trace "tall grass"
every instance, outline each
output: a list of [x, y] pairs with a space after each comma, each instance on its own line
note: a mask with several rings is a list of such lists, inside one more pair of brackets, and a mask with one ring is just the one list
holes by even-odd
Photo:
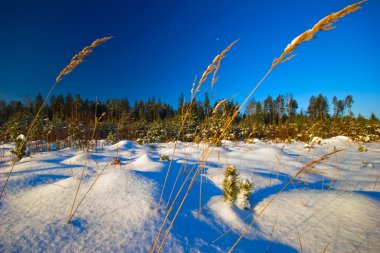
[[[197, 84], [196, 83], [196, 79], [194, 79], [191, 92], [191, 100], [189, 105], [187, 106], [186, 111], [182, 111], [181, 122], [177, 137], [174, 143], [174, 147], [167, 171], [165, 177], [157, 207], [159, 207], [162, 200], [166, 185], [167, 181], [171, 168], [175, 153], [177, 148], [178, 140], [179, 140], [186, 122], [188, 119], [191, 111], [193, 107], [196, 103], [196, 96], [199, 92], [202, 86], [210, 75], [213, 74], [212, 79], [212, 87], [216, 83], [217, 79], [216, 76], [220, 68], [222, 59], [226, 56], [226, 53], [240, 40], [236, 40], [228, 46], [219, 54], [215, 57], [211, 64], [206, 68]], [[181, 108], [184, 109], [184, 106]]]
[[[173, 210], [173, 205], [167, 211], [165, 218], [150, 250], [150, 252], [161, 252], [164, 244], [183, 205], [197, 177], [214, 150], [215, 144], [223, 138], [226, 131], [238, 114], [246, 104], [253, 94], [271, 72], [281, 64], [288, 61], [297, 55], [293, 53], [300, 44], [302, 44], [315, 38], [315, 35], [319, 32], [334, 29], [333, 24], [343, 17], [360, 9], [365, 0], [348, 6], [337, 12], [331, 14], [323, 18], [312, 27], [293, 39], [285, 48], [279, 57], [274, 59], [269, 69], [264, 75], [256, 84], [241, 105], [235, 111], [232, 115], [225, 115], [225, 123], [221, 133], [217, 136], [215, 136], [208, 149], [204, 151], [198, 166], [193, 175], [182, 199], [172, 218], [170, 223], [163, 236], [159, 244], [163, 228], [170, 214]], [[320, 158], [301, 168], [294, 177], [287, 185], [293, 182], [296, 177], [300, 177], [304, 172], [314, 173], [317, 171], [312, 170], [311, 166], [327, 158], [331, 155], [340, 151], [336, 150]], [[273, 200], [271, 200], [247, 227], [240, 236], [231, 248], [229, 252], [232, 251], [268, 206]], [[178, 191], [177, 195], [178, 197], [187, 180], [187, 177]], [[208, 67], [201, 79], [202, 81], [204, 75], [212, 73], [211, 72]], [[199, 91], [200, 86], [196, 86], [195, 91]], [[213, 61], [221, 59], [218, 55]], [[282, 192], [284, 188], [280, 190], [276, 196]], [[164, 188], [167, 180], [165, 178]], [[160, 202], [162, 198], [162, 194], [161, 193]], [[174, 204], [176, 197], [173, 201]], [[212, 83], [213, 86], [214, 79]], [[168, 169], [167, 176], [169, 171]]]
[[[26, 136], [27, 140], [30, 135], [32, 130], [35, 123], [39, 116], [49, 97], [55, 88], [57, 84], [61, 81], [63, 77], [69, 74], [80, 64], [84, 62], [84, 58], [94, 51], [92, 50], [113, 37], [102, 37], [104, 38], [97, 39], [90, 45], [82, 49], [82, 51], [72, 57], [70, 63], [60, 72], [51, 88], [42, 103], [32, 121], [29, 127]], [[17, 160], [13, 160], [11, 169], [8, 174], [0, 195], [0, 199], [2, 197], [8, 182], [13, 170]], [[21, 154], [20, 153], [22, 148], [19, 148], [17, 156]], [[26, 143], [21, 144], [26, 146]]]

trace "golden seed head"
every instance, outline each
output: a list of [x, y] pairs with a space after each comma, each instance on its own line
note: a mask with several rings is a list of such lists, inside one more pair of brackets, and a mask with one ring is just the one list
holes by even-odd
[[87, 46], [80, 52], [73, 57], [72, 58], [70, 62], [60, 73], [56, 79], [56, 83], [62, 80], [62, 77], [72, 72], [77, 66], [83, 62], [85, 57], [92, 53], [93, 49], [108, 40], [112, 38], [112, 36], [108, 36], [110, 37], [105, 37], [98, 39], [95, 40], [91, 45]]
[[280, 64], [284, 62], [289, 60], [295, 56], [295, 54], [292, 54], [296, 48], [296, 47], [305, 42], [311, 40], [315, 38], [315, 34], [321, 31], [333, 30], [332, 29], [336, 28], [332, 25], [336, 22], [341, 18], [347, 15], [360, 9], [361, 7], [360, 5], [367, 0], [364, 0], [359, 2], [349, 5], [343, 9], [337, 12], [331, 14], [327, 16], [322, 19], [310, 29], [301, 34], [293, 39], [287, 46], [284, 50], [280, 57], [274, 59], [271, 68], [274, 69]]

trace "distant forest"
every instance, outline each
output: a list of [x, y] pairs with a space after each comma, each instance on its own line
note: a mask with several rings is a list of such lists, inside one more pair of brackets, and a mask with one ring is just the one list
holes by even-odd
[[[129, 99], [111, 99], [105, 102], [83, 99], [78, 95], [74, 96], [68, 94], [51, 96], [47, 104], [43, 107], [42, 111], [29, 135], [29, 140], [43, 140], [49, 143], [58, 143], [62, 146], [72, 146], [85, 147], [92, 138], [94, 132], [94, 139], [106, 139], [112, 143], [124, 139], [136, 140], [140, 143], [167, 142], [178, 138], [183, 141], [199, 142], [212, 140], [218, 133], [223, 133], [222, 139], [236, 141], [240, 140], [249, 142], [256, 138], [274, 141], [289, 141], [293, 139], [303, 141], [307, 141], [314, 136], [325, 138], [340, 135], [346, 135], [357, 141], [380, 141], [380, 125], [379, 120], [373, 113], [368, 119], [360, 115], [355, 116], [351, 110], [354, 99], [349, 95], [343, 99], [333, 98], [331, 105], [323, 94], [311, 97], [306, 111], [299, 110], [297, 100], [290, 95], [273, 97], [269, 96], [263, 101], [250, 100], [244, 110], [240, 112], [231, 125], [226, 126], [226, 121], [240, 105], [233, 101], [227, 101], [221, 106], [216, 102], [212, 105], [207, 93], [202, 101], [185, 101], [183, 94], [179, 96], [177, 108], [154, 98], [143, 101], [136, 101], [131, 105]], [[38, 109], [43, 103], [43, 96], [39, 93], [34, 100], [27, 97], [24, 101], [14, 101], [6, 102], [0, 99], [0, 136], [2, 141], [14, 141], [20, 133], [25, 135]], [[333, 115], [329, 114], [332, 105]]]

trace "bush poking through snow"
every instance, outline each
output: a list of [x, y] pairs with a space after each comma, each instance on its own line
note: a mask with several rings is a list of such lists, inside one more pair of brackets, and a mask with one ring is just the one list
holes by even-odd
[[238, 207], [245, 209], [250, 209], [250, 204], [248, 200], [248, 198], [251, 194], [252, 196], [253, 187], [253, 183], [249, 182], [249, 180], [245, 179], [244, 179], [239, 182], [239, 191], [237, 195], [236, 203]]
[[119, 158], [115, 158], [114, 161], [112, 161], [111, 165], [121, 165], [121, 160]]
[[248, 198], [252, 193], [253, 188], [253, 184], [246, 179], [240, 180], [238, 172], [234, 166], [227, 166], [224, 173], [223, 187], [223, 191], [224, 201], [231, 203], [236, 203], [237, 206], [241, 208], [248, 209], [250, 208], [250, 204]]
[[367, 152], [368, 151], [366, 147], [361, 145], [360, 145], [358, 149], [359, 152]]
[[160, 161], [170, 161], [169, 157], [166, 155], [162, 155], [164, 154], [160, 155]]
[[107, 142], [113, 145], [117, 143], [117, 140], [116, 133], [115, 133], [111, 131], [107, 136]]
[[11, 153], [15, 155], [18, 160], [22, 159], [21, 158], [29, 155], [29, 151], [27, 147], [26, 141], [27, 141], [26, 137], [22, 134], [21, 134], [16, 138], [15, 145], [15, 150], [11, 150]]
[[224, 175], [223, 186], [223, 190], [224, 200], [229, 203], [234, 203], [237, 198], [237, 195], [239, 191], [238, 184], [238, 178], [239, 174], [234, 166], [227, 166], [225, 170]]

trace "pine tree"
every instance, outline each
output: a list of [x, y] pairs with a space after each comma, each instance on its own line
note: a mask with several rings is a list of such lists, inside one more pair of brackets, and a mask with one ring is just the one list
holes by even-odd
[[276, 99], [275, 101], [278, 121], [279, 126], [280, 125], [282, 124], [285, 110], [285, 104], [283, 95], [279, 95]]
[[228, 166], [225, 171], [224, 173], [223, 188], [223, 192], [224, 200], [229, 203], [234, 203], [237, 197], [238, 191], [239, 193], [238, 182], [237, 183], [239, 174], [234, 166]]
[[112, 130], [111, 132], [109, 132], [106, 139], [108, 143], [112, 144], [112, 145], [117, 143], [117, 141], [116, 132], [115, 134]]
[[351, 109], [352, 107], [352, 105], [354, 102], [352, 95], [348, 95], [347, 97], [346, 95], [345, 104], [348, 109], [348, 112], [350, 117], [353, 117], [353, 113]]
[[245, 209], [249, 209], [250, 208], [250, 204], [248, 200], [248, 198], [251, 194], [252, 196], [253, 187], [253, 183], [250, 182], [246, 179], [239, 181], [239, 191], [237, 195], [237, 199], [236, 201], [238, 206]]
[[36, 114], [42, 105], [43, 103], [43, 98], [40, 92], [36, 97], [34, 102], [33, 109], [33, 113]]
[[203, 105], [206, 117], [210, 116], [211, 111], [210, 102], [210, 101], [208, 93], [205, 93], [205, 99]]
[[11, 150], [11, 153], [15, 155], [18, 160], [19, 160], [23, 157], [27, 156], [29, 153], [28, 149], [27, 148], [26, 141], [26, 137], [22, 134], [21, 134], [16, 138], [15, 145], [15, 150]]
[[293, 97], [289, 96], [287, 100], [286, 110], [289, 118], [291, 120], [293, 120], [296, 115], [296, 111], [298, 108], [298, 104], [297, 102]]

